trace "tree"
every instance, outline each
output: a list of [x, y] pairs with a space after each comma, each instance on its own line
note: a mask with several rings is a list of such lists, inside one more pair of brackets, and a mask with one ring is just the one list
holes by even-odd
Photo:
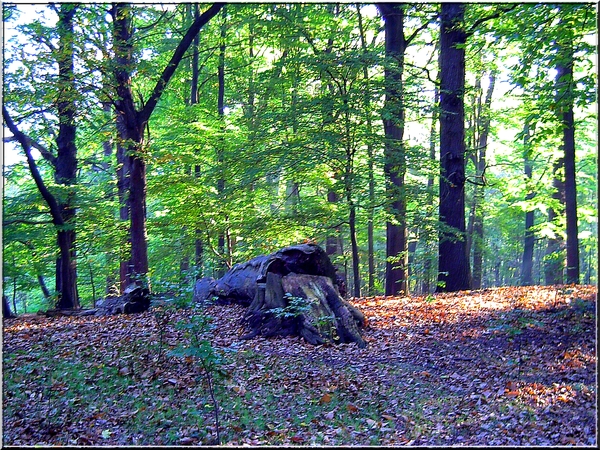
[[[56, 135], [56, 155], [21, 132], [13, 122], [5, 106], [3, 106], [3, 113], [6, 124], [24, 150], [31, 173], [42, 196], [49, 207], [52, 221], [56, 229], [59, 253], [56, 264], [56, 275], [57, 309], [79, 308], [79, 299], [77, 289], [77, 280], [75, 242], [75, 212], [74, 199], [75, 193], [73, 186], [76, 182], [77, 161], [76, 132], [76, 106], [77, 94], [74, 71], [75, 45], [73, 23], [77, 5], [63, 4], [59, 8], [53, 7], [59, 18], [56, 27], [58, 39], [58, 49], [49, 42], [45, 42], [53, 54], [58, 66], [58, 75], [56, 81], [56, 114], [58, 118], [58, 131]], [[44, 158], [53, 166], [55, 183], [66, 187], [64, 195], [52, 193], [44, 181], [31, 152], [32, 146], [39, 150]]]
[[438, 276], [438, 291], [454, 291], [471, 289], [470, 266], [465, 237], [465, 201], [464, 197], [465, 179], [465, 142], [464, 119], [465, 47], [467, 36], [464, 26], [464, 4], [456, 3], [443, 3], [441, 9], [440, 68], [440, 158], [441, 165], [440, 186], [440, 205], [439, 209], [440, 229]]
[[144, 134], [149, 120], [165, 89], [194, 38], [203, 26], [222, 9], [223, 4], [215, 4], [209, 8], [193, 22], [173, 53], [169, 62], [160, 76], [148, 100], [138, 109], [132, 92], [131, 81], [134, 59], [133, 61], [132, 9], [130, 5], [115, 2], [112, 7], [114, 49], [115, 53], [113, 70], [116, 84], [115, 88], [116, 96], [113, 103], [118, 115], [119, 133], [120, 142], [124, 146], [129, 167], [129, 180], [127, 204], [130, 218], [131, 260], [130, 280], [144, 283], [148, 270], [148, 253], [146, 237], [146, 153]]
[[386, 178], [387, 193], [390, 203], [392, 215], [397, 223], [388, 220], [386, 227], [386, 272], [385, 295], [396, 295], [402, 292], [408, 293], [407, 274], [408, 255], [406, 223], [406, 202], [404, 188], [404, 178], [406, 171], [406, 167], [403, 138], [404, 132], [404, 114], [402, 77], [404, 66], [404, 54], [407, 45], [404, 33], [404, 5], [398, 4], [377, 4], [385, 23], [385, 48], [387, 61], [385, 68], [386, 90], [386, 110], [384, 114], [384, 127], [386, 139], [384, 171]]
[[[527, 210], [525, 213], [525, 231], [523, 247], [523, 255], [520, 281], [522, 285], [533, 285], [533, 262], [535, 239], [535, 235], [533, 229], [535, 222], [535, 210]], [[524, 149], [523, 153], [524, 165], [524, 173], [527, 184], [531, 184], [533, 169], [533, 163], [531, 159], [530, 134], [530, 128], [528, 123], [526, 123], [523, 132], [523, 139]], [[532, 200], [536, 195], [534, 189], [530, 188], [526, 196], [526, 200]]]
[[579, 254], [578, 231], [577, 204], [575, 138], [575, 123], [573, 107], [574, 99], [574, 82], [573, 78], [574, 52], [571, 29], [566, 29], [562, 36], [566, 36], [564, 42], [558, 42], [557, 57], [556, 89], [557, 101], [557, 114], [559, 123], [562, 130], [562, 146], [564, 154], [564, 194], [566, 222], [566, 283], [579, 283]]

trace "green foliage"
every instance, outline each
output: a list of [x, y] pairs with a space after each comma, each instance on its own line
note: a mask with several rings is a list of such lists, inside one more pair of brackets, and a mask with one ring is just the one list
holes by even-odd
[[287, 306], [280, 308], [273, 308], [268, 311], [276, 317], [284, 319], [287, 318], [296, 318], [311, 311], [313, 301], [305, 298], [292, 296], [293, 295], [289, 293], [284, 293], [284, 301]]

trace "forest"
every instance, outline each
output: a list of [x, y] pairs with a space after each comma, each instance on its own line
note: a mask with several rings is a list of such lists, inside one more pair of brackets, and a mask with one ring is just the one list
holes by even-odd
[[4, 65], [3, 291], [15, 312], [30, 312], [48, 306], [90, 306], [110, 292], [122, 292], [132, 281], [150, 284], [153, 291], [189, 297], [195, 278], [220, 275], [237, 263], [299, 242], [315, 242], [323, 246], [344, 278], [351, 296], [464, 290], [498, 286], [597, 282], [596, 10], [593, 4], [470, 5], [458, 8], [436, 5], [294, 4], [168, 5], [4, 5], [5, 44]]
[[36, 4], [3, 3], [3, 204], [2, 213], [3, 373], [3, 445], [597, 445], [596, 393], [597, 201], [597, 5], [593, 3], [290, 3], [58, 3]]

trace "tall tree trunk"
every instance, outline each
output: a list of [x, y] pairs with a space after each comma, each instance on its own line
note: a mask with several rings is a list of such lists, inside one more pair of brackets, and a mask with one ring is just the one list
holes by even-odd
[[386, 188], [391, 214], [395, 220], [386, 222], [386, 270], [385, 295], [396, 295], [402, 293], [408, 294], [407, 273], [408, 252], [407, 246], [406, 223], [406, 204], [404, 182], [406, 168], [405, 153], [403, 140], [404, 130], [404, 95], [402, 82], [404, 66], [404, 56], [406, 45], [404, 34], [404, 4], [377, 4], [385, 22], [385, 46], [386, 56], [385, 75], [386, 91], [384, 129], [386, 140], [384, 158], [384, 173], [386, 181]]
[[[522, 265], [521, 270], [521, 284], [527, 286], [533, 284], [533, 261], [535, 241], [535, 236], [532, 230], [535, 222], [535, 210], [528, 210], [525, 214], [525, 228]], [[530, 145], [530, 133], [529, 124], [526, 122], [523, 133], [524, 137], [524, 173], [528, 183], [532, 181], [533, 163], [530, 157], [531, 150]], [[529, 186], [526, 196], [527, 201], [532, 200], [537, 193]]]
[[[438, 141], [438, 133], [437, 131], [439, 111], [439, 78], [438, 83], [434, 86], [434, 105], [431, 122], [429, 145], [429, 158], [431, 162], [436, 161], [436, 144]], [[423, 293], [431, 293], [431, 275], [433, 264], [432, 258], [429, 253], [431, 247], [428, 239], [426, 244], [427, 249], [428, 249], [425, 255], [424, 268]], [[427, 194], [428, 204], [432, 205], [434, 202], [433, 190], [435, 182], [434, 175], [429, 175], [427, 181]]]
[[[222, 8], [222, 15], [223, 21], [221, 26], [220, 45], [219, 49], [218, 76], [218, 115], [222, 123], [222, 134], [225, 130], [225, 107], [224, 103], [225, 81], [225, 55], [226, 47], [225, 43], [226, 23], [226, 8]], [[217, 265], [216, 278], [220, 278], [225, 274], [227, 265], [226, 263], [227, 257], [225, 244], [226, 242], [226, 236], [227, 218], [225, 218], [224, 229], [219, 232], [218, 241], [218, 252], [220, 256], [220, 260]], [[224, 164], [224, 154], [225, 138], [221, 137], [217, 150], [217, 163], [219, 175], [217, 181], [217, 192], [222, 198], [225, 190]]]
[[76, 255], [75, 244], [76, 235], [75, 226], [75, 215], [74, 199], [75, 193], [72, 187], [76, 182], [77, 164], [77, 149], [75, 144], [76, 132], [75, 116], [76, 108], [75, 104], [76, 96], [74, 73], [74, 41], [73, 22], [76, 6], [69, 4], [62, 4], [58, 12], [59, 20], [57, 25], [59, 37], [58, 60], [59, 79], [61, 95], [57, 105], [59, 124], [57, 140], [57, 155], [55, 167], [55, 182], [68, 187], [66, 197], [59, 199], [59, 206], [63, 219], [67, 226], [57, 231], [57, 240], [60, 251], [56, 271], [56, 289], [58, 296], [57, 309], [79, 308], [77, 285]]
[[573, 106], [573, 63], [573, 49], [571, 41], [560, 45], [559, 52], [560, 59], [556, 73], [558, 115], [562, 129], [564, 158], [564, 177], [566, 228], [566, 283], [579, 283], [580, 273], [577, 209], [576, 168], [575, 141], [575, 126]]
[[465, 237], [465, 141], [464, 118], [465, 58], [466, 34], [464, 30], [464, 3], [442, 3], [441, 10], [440, 64], [440, 159], [441, 163], [439, 216], [441, 228], [440, 233], [438, 273], [438, 291], [450, 292], [471, 289], [471, 280], [469, 259]]
[[[3, 117], [7, 127], [11, 132], [22, 147], [23, 148], [32, 177], [42, 197], [48, 206], [52, 218], [52, 222], [57, 229], [66, 229], [70, 225], [64, 220], [61, 207], [58, 200], [49, 190], [45, 184], [32, 155], [31, 140], [19, 130], [12, 120], [4, 104], [2, 108]], [[67, 295], [63, 295], [59, 292], [61, 300], [68, 298], [72, 291], [71, 287], [66, 285], [63, 279], [59, 287], [67, 289]], [[58, 308], [75, 308], [79, 306], [78, 300], [76, 304], [59, 303]], [[59, 245], [59, 251], [64, 251], [63, 247]], [[65, 240], [60, 244], [64, 244]]]
[[[196, 34], [193, 41], [192, 48], [192, 55], [191, 68], [192, 76], [190, 88], [190, 104], [194, 105], [199, 103], [199, 91], [198, 87], [199, 81], [199, 49], [200, 39], [199, 34]], [[203, 275], [202, 273], [204, 254], [204, 248], [201, 236], [202, 234], [201, 230], [196, 229], [195, 234], [196, 235], [194, 248], [195, 252], [196, 279], [200, 279]], [[194, 21], [198, 20], [200, 16], [199, 7], [197, 2], [189, 7], [193, 7], [193, 19]], [[198, 164], [194, 168], [194, 173], [196, 178], [200, 178], [201, 168]]]
[[[117, 162], [117, 168], [116, 172], [117, 178], [117, 187], [119, 203], [119, 218], [122, 224], [127, 224], [129, 221], [129, 200], [128, 195], [130, 188], [130, 160], [126, 155], [127, 150], [120, 137], [116, 144], [117, 148], [116, 156]], [[131, 239], [129, 231], [120, 243], [119, 274], [119, 289], [121, 295], [125, 290], [132, 282]], [[116, 121], [116, 129], [120, 136], [126, 133], [123, 122], [124, 120], [123, 116], [117, 114]]]

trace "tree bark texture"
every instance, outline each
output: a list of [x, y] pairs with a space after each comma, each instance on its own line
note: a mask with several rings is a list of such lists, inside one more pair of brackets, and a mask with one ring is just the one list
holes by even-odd
[[[73, 22], [76, 6], [63, 3], [58, 11], [59, 20], [57, 25], [59, 40], [57, 59], [58, 65], [58, 76], [61, 94], [57, 104], [57, 112], [59, 123], [59, 127], [56, 141], [57, 145], [57, 156], [55, 162], [55, 183], [69, 187], [76, 184], [77, 162], [77, 149], [75, 144], [76, 132], [75, 116], [76, 110], [76, 94], [74, 75], [74, 55]], [[56, 291], [58, 295], [57, 309], [79, 308], [79, 303], [77, 288], [77, 279], [75, 241], [76, 237], [75, 224], [74, 192], [73, 188], [68, 188], [66, 196], [58, 200], [62, 218], [65, 224], [57, 229], [57, 241], [59, 249], [56, 270]]]
[[443, 3], [441, 7], [440, 68], [440, 158], [441, 165], [439, 214], [440, 218], [439, 260], [438, 267], [438, 291], [450, 292], [470, 289], [471, 285], [470, 263], [465, 236], [465, 146], [464, 115], [465, 61], [465, 50], [466, 34], [464, 30], [464, 5], [460, 3]]
[[386, 188], [391, 213], [395, 220], [386, 222], [386, 272], [385, 291], [386, 295], [408, 294], [407, 272], [408, 254], [407, 250], [406, 215], [406, 204], [404, 182], [406, 167], [405, 155], [403, 142], [405, 117], [403, 83], [404, 57], [406, 46], [404, 31], [404, 4], [376, 4], [385, 22], [385, 43], [386, 59], [385, 74], [386, 96], [383, 121], [386, 140], [384, 152], [384, 172], [386, 180]]

